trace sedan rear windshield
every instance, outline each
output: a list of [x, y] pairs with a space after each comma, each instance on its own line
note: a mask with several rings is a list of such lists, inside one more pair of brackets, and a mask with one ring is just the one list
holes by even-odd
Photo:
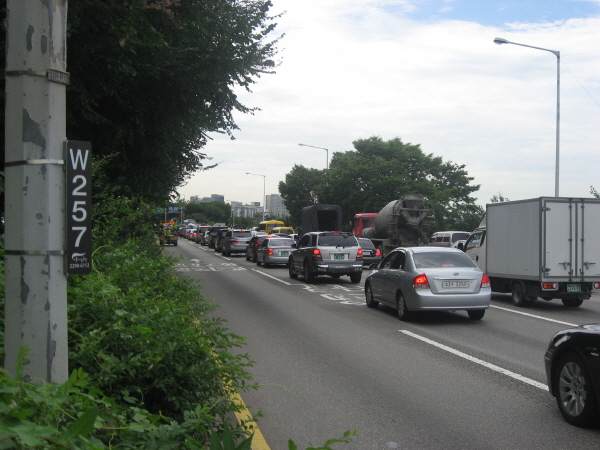
[[291, 246], [294, 242], [293, 240], [289, 239], [270, 239], [268, 243], [269, 247], [291, 247]]
[[251, 231], [233, 231], [232, 234], [232, 236], [237, 237], [251, 237], [252, 235]]
[[318, 242], [318, 246], [346, 247], [354, 246], [358, 246], [357, 239], [352, 235], [341, 235], [337, 234], [335, 235], [323, 235], [319, 236]]
[[422, 253], [414, 253], [413, 256], [415, 267], [419, 269], [424, 268], [458, 267], [476, 267], [472, 260], [465, 254], [461, 252], [424, 252]]

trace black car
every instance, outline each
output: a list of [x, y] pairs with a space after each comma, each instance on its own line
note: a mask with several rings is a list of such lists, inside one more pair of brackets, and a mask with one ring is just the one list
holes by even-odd
[[382, 258], [381, 250], [375, 247], [371, 240], [366, 238], [357, 238], [359, 244], [363, 250], [363, 266], [371, 266], [379, 264], [381, 262]]
[[593, 425], [599, 425], [600, 413], [598, 398], [600, 394], [600, 324], [591, 324], [561, 331], [555, 334], [552, 338], [544, 358], [548, 385], [550, 393], [555, 397], [560, 411], [566, 421], [574, 425], [583, 427]]

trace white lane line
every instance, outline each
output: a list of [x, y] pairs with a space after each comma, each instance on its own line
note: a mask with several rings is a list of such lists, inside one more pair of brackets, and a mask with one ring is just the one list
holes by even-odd
[[284, 281], [273, 276], [265, 273], [259, 270], [255, 269], [250, 269], [257, 273], [261, 274], [274, 280], [289, 286], [294, 285], [291, 283], [287, 283], [289, 282]]
[[547, 321], [561, 324], [569, 326], [577, 327], [579, 325], [575, 324], [566, 322], [539, 316], [532, 314], [514, 310], [506, 308], [493, 305], [490, 305], [491, 308], [494, 308], [509, 312], [539, 319]]
[[546, 385], [495, 365], [469, 355], [447, 346], [406, 330], [398, 330], [401, 332], [429, 344], [480, 365], [513, 378], [519, 381], [526, 383], [543, 390], [547, 391], [548, 389]]

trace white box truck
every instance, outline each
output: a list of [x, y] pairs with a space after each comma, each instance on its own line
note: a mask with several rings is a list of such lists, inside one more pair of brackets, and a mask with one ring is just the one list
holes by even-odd
[[545, 300], [561, 299], [565, 306], [576, 307], [589, 298], [593, 289], [600, 289], [600, 199], [586, 198], [541, 197], [532, 199], [487, 204], [486, 215], [480, 226], [473, 232], [465, 243], [463, 250], [490, 277], [492, 292], [511, 293], [513, 302], [516, 306], [525, 306], [539, 297]]

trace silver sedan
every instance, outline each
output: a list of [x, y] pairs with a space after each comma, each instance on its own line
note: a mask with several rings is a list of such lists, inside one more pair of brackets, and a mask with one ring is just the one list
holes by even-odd
[[398, 248], [389, 253], [381, 262], [375, 271], [368, 276], [365, 282], [365, 292], [367, 307], [376, 308], [380, 302], [396, 308], [400, 320], [408, 320], [412, 312], [439, 310], [466, 310], [470, 318], [476, 320], [482, 319], [491, 302], [491, 290], [489, 277], [479, 269], [468, 256], [458, 249], [435, 247], [413, 247], [411, 248]]
[[290, 255], [293, 249], [291, 245], [295, 243], [293, 239], [283, 237], [273, 236], [265, 239], [257, 250], [256, 255], [257, 259], [256, 264], [260, 266], [263, 262], [265, 267], [268, 267], [272, 264], [287, 264]]

